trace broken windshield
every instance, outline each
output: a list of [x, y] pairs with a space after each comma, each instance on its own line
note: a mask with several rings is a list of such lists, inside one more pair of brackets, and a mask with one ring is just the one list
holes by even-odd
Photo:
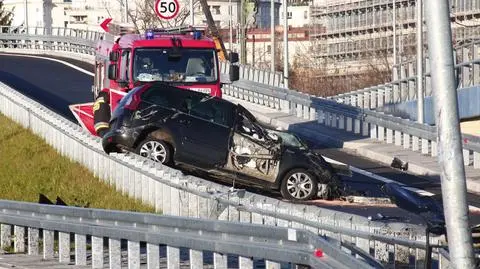
[[218, 81], [218, 71], [215, 50], [211, 49], [195, 49], [179, 48], [177, 52], [170, 48], [141, 48], [135, 50], [133, 65], [133, 76], [136, 81], [148, 82], [155, 81], [173, 82], [198, 83], [196, 84], [212, 83]]

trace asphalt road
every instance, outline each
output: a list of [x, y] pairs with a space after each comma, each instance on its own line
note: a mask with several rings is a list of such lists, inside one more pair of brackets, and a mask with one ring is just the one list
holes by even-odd
[[[59, 63], [47, 60], [23, 57], [0, 55], [0, 80], [30, 97], [45, 105], [54, 111], [73, 121], [76, 121], [68, 108], [69, 104], [88, 102], [92, 101], [91, 87], [94, 77]], [[365, 158], [359, 157], [352, 153], [342, 149], [330, 148], [309, 141], [311, 147], [319, 149], [323, 155], [398, 182], [437, 194], [441, 193], [438, 179], [418, 177]], [[350, 205], [343, 203], [327, 203], [320, 201], [315, 201], [323, 207], [366, 216], [374, 216], [378, 213], [392, 217], [392, 221], [399, 218], [403, 221], [410, 221], [414, 223], [422, 222], [419, 218], [398, 208], [389, 206], [368, 206]], [[344, 177], [344, 181], [353, 193], [374, 197], [384, 196], [380, 189], [383, 182], [355, 172], [352, 178]], [[69, 59], [63, 59], [91, 72], [94, 66], [81, 62]], [[469, 194], [468, 198], [469, 204], [480, 208], [480, 200], [478, 195]], [[472, 224], [480, 224], [480, 215], [472, 214], [471, 219]]]

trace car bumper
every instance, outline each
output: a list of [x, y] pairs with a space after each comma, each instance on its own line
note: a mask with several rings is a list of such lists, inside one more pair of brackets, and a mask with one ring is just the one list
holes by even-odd
[[122, 152], [126, 150], [133, 150], [134, 142], [135, 141], [131, 133], [133, 131], [122, 127], [122, 128], [111, 130], [104, 136], [102, 140], [102, 144], [103, 148], [106, 153], [117, 152]]

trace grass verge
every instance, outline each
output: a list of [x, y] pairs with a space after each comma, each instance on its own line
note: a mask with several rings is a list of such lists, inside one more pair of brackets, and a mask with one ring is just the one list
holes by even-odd
[[52, 202], [58, 196], [69, 205], [96, 208], [123, 210], [146, 212], [154, 212], [154, 208], [143, 204], [139, 201], [117, 192], [114, 188], [94, 177], [92, 173], [82, 166], [57, 153], [54, 149], [45, 143], [42, 139], [0, 114], [0, 199], [34, 202], [38, 202], [39, 193], [44, 193]]

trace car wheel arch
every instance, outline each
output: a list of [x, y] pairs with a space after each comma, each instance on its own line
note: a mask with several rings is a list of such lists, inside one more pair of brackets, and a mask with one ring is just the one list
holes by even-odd
[[138, 147], [139, 144], [143, 141], [149, 136], [155, 139], [164, 141], [169, 144], [172, 148], [173, 151], [175, 151], [176, 145], [175, 140], [172, 135], [171, 132], [164, 128], [149, 128], [151, 129], [147, 129], [143, 130], [141, 134], [139, 135], [134, 144], [134, 148]]

